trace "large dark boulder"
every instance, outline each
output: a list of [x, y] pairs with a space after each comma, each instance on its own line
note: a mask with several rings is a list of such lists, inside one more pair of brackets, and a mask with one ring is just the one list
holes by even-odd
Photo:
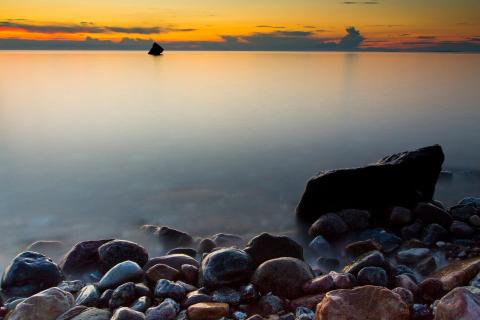
[[288, 237], [272, 235], [268, 233], [263, 233], [251, 239], [244, 250], [252, 257], [253, 263], [257, 266], [268, 260], [269, 260], [281, 257], [293, 257], [302, 260], [304, 259], [302, 246]]
[[149, 55], [158, 56], [162, 54], [164, 50], [158, 43], [154, 42], [151, 49], [150, 49], [148, 53]]
[[49, 258], [39, 253], [30, 251], [26, 251], [16, 256], [10, 264], [6, 268], [2, 277], [1, 286], [3, 292], [10, 296], [27, 297], [49, 288], [56, 286], [59, 282], [63, 280], [63, 274], [57, 265]]
[[100, 264], [100, 260], [98, 252], [98, 248], [104, 244], [113, 240], [114, 239], [104, 239], [102, 240], [96, 240], [79, 242], [68, 252], [64, 256], [60, 261], [59, 265], [63, 272], [67, 274], [79, 272], [92, 267], [98, 267]]
[[417, 203], [431, 201], [434, 193], [435, 187], [444, 159], [442, 148], [438, 144], [413, 151], [404, 152], [388, 156], [371, 165], [359, 168], [334, 170], [321, 173], [309, 181], [296, 210], [297, 214], [301, 221], [312, 223], [320, 216], [329, 212], [335, 212], [351, 208], [368, 210], [373, 213], [389, 207], [398, 206], [409, 208], [414, 208]]

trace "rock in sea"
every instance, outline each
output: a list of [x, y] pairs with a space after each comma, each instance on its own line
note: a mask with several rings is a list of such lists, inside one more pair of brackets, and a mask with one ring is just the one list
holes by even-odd
[[148, 53], [149, 55], [158, 56], [162, 54], [164, 50], [158, 43], [154, 42], [151, 49], [150, 49]]
[[438, 144], [413, 151], [403, 152], [385, 157], [374, 164], [361, 168], [345, 169], [323, 172], [309, 181], [297, 207], [297, 215], [302, 221], [313, 222], [320, 216], [329, 212], [335, 212], [351, 208], [364, 209], [372, 212], [394, 206], [413, 207], [419, 202], [432, 200], [436, 182], [440, 173], [444, 158], [443, 150]]
[[63, 275], [58, 266], [49, 258], [39, 253], [27, 251], [16, 256], [10, 264], [6, 268], [2, 277], [1, 288], [7, 295], [21, 297], [25, 297], [29, 296], [56, 285], [63, 280]]

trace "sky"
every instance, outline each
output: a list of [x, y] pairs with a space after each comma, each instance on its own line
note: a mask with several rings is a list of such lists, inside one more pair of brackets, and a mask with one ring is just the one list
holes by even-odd
[[320, 0], [173, 0], [0, 0], [0, 49], [147, 49], [153, 41], [157, 41], [168, 50], [302, 50], [310, 51], [333, 50], [351, 51], [355, 50], [458, 51], [480, 51], [480, 0], [354, 0], [350, 1]]

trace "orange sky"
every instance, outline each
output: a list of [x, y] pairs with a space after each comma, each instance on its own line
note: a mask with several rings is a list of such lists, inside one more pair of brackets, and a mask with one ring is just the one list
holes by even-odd
[[367, 1], [293, 0], [203, 0], [177, 0], [173, 1], [155, 0], [20, 0], [2, 0], [0, 4], [0, 39], [71, 40], [83, 40], [87, 37], [119, 41], [123, 38], [152, 39], [161, 42], [192, 41], [222, 41], [222, 36], [247, 36], [258, 33], [271, 33], [277, 31], [300, 31], [309, 33], [309, 37], [325, 39], [340, 39], [345, 33], [345, 26], [355, 26], [366, 39], [360, 46], [365, 47], [400, 47], [415, 43], [446, 41], [467, 41], [480, 36], [480, 0], [389, 0]]

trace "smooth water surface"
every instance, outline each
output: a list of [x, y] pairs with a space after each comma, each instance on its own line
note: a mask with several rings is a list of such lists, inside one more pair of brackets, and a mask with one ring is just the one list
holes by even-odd
[[466, 54], [348, 53], [171, 52], [154, 58], [142, 52], [0, 52], [0, 254], [0, 265], [33, 240], [62, 240], [68, 242], [112, 236], [134, 239], [139, 225], [146, 223], [170, 225], [201, 235], [222, 231], [249, 234], [261, 231], [283, 231], [294, 226], [293, 211], [309, 176], [320, 170], [364, 165], [386, 154], [438, 143], [443, 146], [447, 157], [446, 167], [460, 174], [449, 184], [439, 184], [437, 198], [451, 204], [465, 195], [480, 195], [476, 170], [480, 165], [480, 55]]

